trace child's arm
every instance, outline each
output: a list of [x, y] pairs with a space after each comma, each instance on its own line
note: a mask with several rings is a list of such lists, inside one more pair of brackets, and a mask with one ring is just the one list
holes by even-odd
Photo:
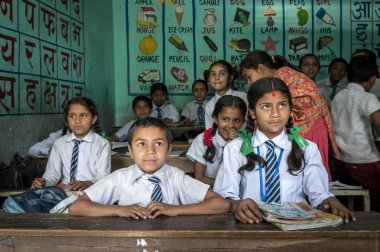
[[345, 223], [349, 223], [350, 219], [353, 221], [357, 221], [354, 213], [350, 211], [344, 206], [341, 204], [339, 200], [334, 197], [329, 197], [322, 201], [318, 208], [323, 211], [329, 212], [335, 215], [339, 216], [343, 219]]
[[95, 203], [91, 201], [87, 194], [84, 194], [79, 196], [77, 200], [69, 207], [69, 213], [70, 215], [98, 217], [103, 216], [113, 216], [126, 217], [130, 217], [134, 219], [147, 219], [151, 217], [147, 209], [136, 204], [128, 206], [114, 205], [104, 205]]
[[43, 178], [35, 178], [32, 183], [31, 188], [40, 188], [45, 187], [45, 179]]
[[70, 190], [74, 191], [83, 190], [91, 186], [92, 184], [93, 186], [93, 182], [89, 181], [91, 180], [84, 181], [80, 181], [76, 180], [77, 181], [74, 181], [68, 184]]
[[50, 133], [48, 138], [47, 138], [42, 141], [35, 144], [29, 149], [28, 154], [31, 156], [37, 157], [38, 156], [45, 156], [49, 155], [49, 153], [55, 141], [56, 140], [62, 136], [62, 129], [56, 132]]
[[231, 207], [231, 211], [235, 218], [241, 222], [246, 223], [252, 224], [255, 223], [259, 223], [264, 220], [263, 219], [263, 215], [259, 209], [259, 208], [256, 202], [249, 198], [242, 200], [231, 200], [232, 205]]
[[205, 174], [206, 166], [196, 160], [194, 160], [194, 178], [202, 182], [211, 186], [213, 186], [214, 185], [215, 179], [205, 176]]
[[119, 137], [117, 135], [113, 134], [114, 135], [109, 136], [109, 140], [112, 142], [119, 142]]
[[149, 212], [152, 216], [154, 218], [160, 215], [174, 216], [181, 215], [195, 215], [208, 214], [225, 213], [230, 211], [230, 203], [218, 194], [210, 190], [208, 190], [203, 201], [199, 203], [182, 205], [169, 205], [164, 203], [158, 202], [153, 201], [148, 204], [147, 208]]

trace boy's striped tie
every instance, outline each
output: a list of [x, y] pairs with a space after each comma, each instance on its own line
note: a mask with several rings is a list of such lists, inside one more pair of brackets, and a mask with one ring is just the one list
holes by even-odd
[[266, 202], [273, 202], [280, 203], [281, 198], [280, 197], [280, 183], [279, 172], [276, 173], [277, 159], [276, 154], [274, 150], [275, 146], [274, 142], [270, 140], [269, 140], [265, 142], [265, 143], [268, 149], [266, 156], [266, 162], [267, 166], [266, 167]]
[[83, 140], [73, 139], [74, 144], [72, 156], [71, 162], [70, 175], [70, 182], [76, 181], [75, 180], [76, 172], [78, 164], [79, 145], [79, 144], [83, 142]]
[[197, 114], [198, 115], [199, 125], [204, 125], [205, 121], [205, 111], [203, 107], [203, 103], [199, 102], [197, 102], [198, 106], [199, 104]]
[[156, 177], [154, 176], [147, 179], [151, 182], [155, 185], [155, 186], [152, 193], [151, 198], [152, 201], [162, 202], [163, 198], [162, 192], [161, 188], [159, 184], [159, 179]]
[[161, 108], [156, 108], [157, 112], [157, 119], [163, 120], [162, 119], [162, 117]]

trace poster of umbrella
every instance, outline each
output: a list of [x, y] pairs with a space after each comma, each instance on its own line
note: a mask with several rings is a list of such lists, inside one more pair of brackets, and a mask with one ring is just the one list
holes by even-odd
[[324, 48], [326, 47], [327, 48], [330, 50], [331, 54], [334, 54], [334, 51], [329, 47], [329, 43], [330, 45], [334, 40], [334, 38], [330, 36], [323, 36], [318, 39], [316, 47], [317, 51], [319, 51]]

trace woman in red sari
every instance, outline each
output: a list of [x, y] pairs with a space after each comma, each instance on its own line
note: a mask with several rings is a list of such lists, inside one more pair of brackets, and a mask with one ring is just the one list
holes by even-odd
[[329, 182], [331, 178], [328, 159], [329, 153], [329, 145], [332, 149], [331, 155], [339, 159], [339, 152], [333, 131], [330, 114], [327, 106], [324, 100], [320, 94], [316, 85], [311, 79], [302, 73], [286, 65], [282, 58], [275, 56], [271, 56], [265, 52], [257, 50], [249, 53], [242, 61], [240, 65], [240, 71], [244, 78], [251, 84], [264, 77], [276, 77], [284, 81], [288, 86], [292, 96], [293, 106], [292, 113], [293, 125], [300, 127], [300, 135], [309, 140], [317, 144], [321, 154], [323, 163], [329, 175]]

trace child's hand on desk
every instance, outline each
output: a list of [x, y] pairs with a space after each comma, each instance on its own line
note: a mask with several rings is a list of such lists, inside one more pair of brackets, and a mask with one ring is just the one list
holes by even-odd
[[74, 181], [68, 184], [68, 188], [72, 191], [76, 191], [83, 190], [89, 187], [93, 184], [91, 181]]
[[231, 211], [235, 218], [240, 221], [244, 223], [248, 223], [252, 224], [255, 223], [259, 223], [264, 220], [263, 219], [263, 215], [259, 209], [259, 207], [256, 202], [255, 202], [251, 199], [243, 199], [245, 200], [233, 201], [232, 204]]
[[35, 178], [32, 183], [31, 188], [38, 188], [45, 187], [45, 179], [43, 178]]
[[133, 204], [135, 205], [123, 206], [119, 206], [119, 217], [130, 217], [137, 220], [138, 219], [145, 219], [152, 218], [147, 208], [145, 208], [137, 204]]
[[160, 215], [173, 216], [177, 216], [178, 214], [176, 206], [171, 205], [160, 202], [154, 201], [153, 201], [148, 204], [147, 208], [149, 212], [152, 216], [152, 218], [154, 218]]
[[332, 213], [333, 214], [341, 217], [345, 223], [349, 223], [349, 220], [356, 221], [356, 218], [354, 213], [350, 211], [344, 206], [341, 204], [339, 200], [334, 197], [330, 197], [322, 201], [318, 208], [323, 211]]

